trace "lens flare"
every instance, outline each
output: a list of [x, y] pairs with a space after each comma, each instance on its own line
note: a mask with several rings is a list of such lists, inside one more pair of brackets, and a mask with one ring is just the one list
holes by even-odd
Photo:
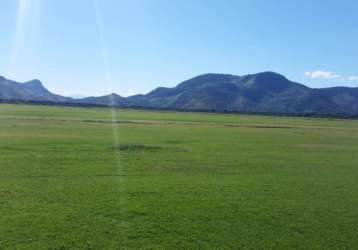
[[18, 2], [17, 13], [15, 31], [12, 48], [10, 54], [9, 62], [7, 72], [8, 75], [14, 75], [16, 70], [16, 69], [15, 65], [18, 58], [21, 39], [24, 29], [26, 15], [28, 11], [29, 1], [30, 0], [19, 0]]
[[[97, 0], [93, 0], [95, 12], [96, 21], [96, 25], [100, 46], [103, 66], [104, 68], [105, 82], [107, 89], [107, 93], [113, 93], [113, 84], [111, 74], [109, 67], [108, 51], [107, 50], [105, 39], [103, 32], [103, 23], [100, 11]], [[117, 111], [115, 107], [115, 100], [114, 95], [110, 94], [109, 96], [111, 104], [110, 111], [111, 118], [112, 124], [113, 138], [113, 142], [115, 146], [119, 145], [118, 125], [117, 120]], [[119, 174], [121, 174], [120, 166], [120, 162], [119, 155], [116, 153]]]
[[17, 10], [15, 28], [12, 46], [10, 51], [7, 71], [7, 75], [15, 78], [16, 76], [20, 54], [23, 55], [25, 51], [33, 53], [34, 52], [38, 37], [38, 30], [40, 14], [41, 0], [17, 0]]

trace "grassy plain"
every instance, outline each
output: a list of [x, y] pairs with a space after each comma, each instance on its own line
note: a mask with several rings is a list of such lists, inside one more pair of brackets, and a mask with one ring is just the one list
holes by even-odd
[[116, 110], [112, 112], [106, 108], [79, 108], [0, 104], [0, 249], [82, 249], [151, 248], [210, 249], [214, 248], [273, 249], [358, 249], [358, 121], [353, 120], [298, 118], [142, 111], [134, 110]]

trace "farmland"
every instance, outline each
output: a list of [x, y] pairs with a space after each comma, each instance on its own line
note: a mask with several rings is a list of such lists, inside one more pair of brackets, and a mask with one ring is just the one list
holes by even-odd
[[335, 249], [357, 249], [358, 243], [358, 120], [350, 120], [194, 113], [144, 111], [125, 109], [60, 107], [0, 104], [0, 248], [18, 249], [117, 248], [177, 248], [196, 249], [200, 248]]

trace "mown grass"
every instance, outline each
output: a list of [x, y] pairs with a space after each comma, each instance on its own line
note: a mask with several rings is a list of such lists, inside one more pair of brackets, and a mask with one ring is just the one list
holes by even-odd
[[[349, 120], [289, 118], [125, 110], [117, 110], [117, 122], [112, 124], [109, 110], [102, 108], [71, 108], [17, 105], [0, 105], [0, 248], [35, 249], [98, 248], [190, 248], [323, 249], [358, 249], [358, 122]], [[118, 134], [118, 140], [112, 137]]]

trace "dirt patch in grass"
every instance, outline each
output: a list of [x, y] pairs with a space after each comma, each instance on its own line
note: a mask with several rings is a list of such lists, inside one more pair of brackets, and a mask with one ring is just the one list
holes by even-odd
[[98, 123], [115, 124], [139, 124], [143, 125], [148, 124], [152, 124], [151, 122], [141, 121], [135, 121], [119, 120], [100, 120], [84, 119], [85, 120], [81, 120], [81, 122], [92, 123]]
[[232, 127], [249, 128], [253, 128], [270, 129], [290, 129], [294, 128], [291, 126], [287, 126], [273, 125], [240, 125], [232, 124], [228, 124], [224, 126], [228, 127]]
[[339, 145], [327, 144], [299, 144], [294, 146], [302, 149], [313, 150], [337, 150], [344, 149], [344, 146]]
[[162, 151], [168, 151], [185, 152], [189, 152], [189, 150], [184, 148], [174, 147], [167, 147], [159, 145], [155, 145], [139, 144], [120, 144], [115, 146], [115, 149], [126, 152], [147, 151], [151, 152]]

